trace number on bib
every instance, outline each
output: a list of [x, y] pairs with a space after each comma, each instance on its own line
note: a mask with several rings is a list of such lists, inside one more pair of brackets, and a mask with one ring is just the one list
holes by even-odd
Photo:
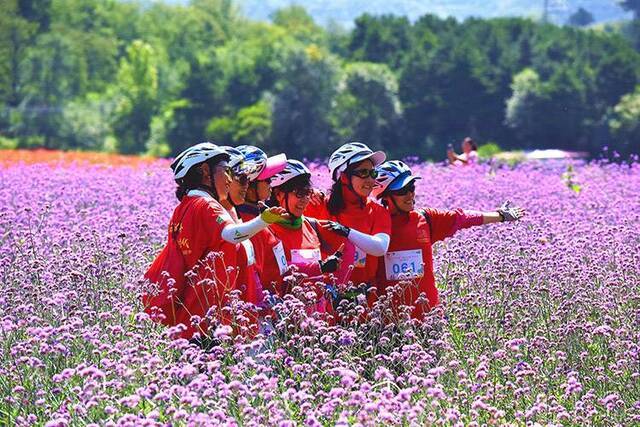
[[287, 272], [288, 266], [283, 245], [281, 241], [273, 247], [273, 252], [277, 263], [279, 268], [280, 274], [283, 275]]
[[386, 276], [388, 280], [398, 280], [413, 279], [423, 277], [424, 273], [424, 266], [421, 249], [414, 250], [410, 250], [387, 252], [384, 257]]
[[354, 267], [357, 268], [364, 268], [366, 264], [366, 257], [367, 257], [366, 253], [362, 250], [356, 246], [355, 250], [354, 261]]

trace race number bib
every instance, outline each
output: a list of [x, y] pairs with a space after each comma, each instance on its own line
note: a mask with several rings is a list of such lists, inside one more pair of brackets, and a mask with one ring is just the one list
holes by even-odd
[[273, 247], [273, 252], [277, 263], [279, 268], [280, 274], [283, 275], [287, 272], [288, 266], [283, 245], [281, 241]]
[[398, 280], [413, 279], [423, 277], [424, 273], [424, 268], [421, 249], [417, 249], [415, 250], [410, 250], [387, 252], [384, 259], [387, 280]]
[[366, 263], [366, 253], [359, 248], [357, 247], [355, 248], [354, 263], [354, 267], [357, 268], [364, 268]]
[[291, 251], [291, 260], [292, 264], [307, 264], [311, 262], [318, 262], [321, 258], [321, 254], [319, 249], [295, 249]]
[[254, 248], [252, 243], [248, 240], [246, 240], [240, 243], [243, 245], [247, 258], [247, 266], [254, 265], [256, 261]]

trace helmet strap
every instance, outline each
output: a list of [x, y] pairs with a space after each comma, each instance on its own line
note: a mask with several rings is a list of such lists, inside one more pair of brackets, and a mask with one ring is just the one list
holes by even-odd
[[352, 176], [345, 171], [344, 173], [344, 177], [346, 180], [346, 184], [345, 182], [344, 180], [342, 181], [343, 185], [345, 184], [347, 189], [355, 195], [359, 201], [361, 209], [362, 207], [363, 209], [366, 203], [366, 197], [364, 201], [362, 197], [355, 190], [352, 183]]
[[284, 193], [285, 197], [285, 209], [289, 215], [291, 215], [292, 218], [297, 218], [291, 211], [289, 207], [289, 194], [292, 192], [286, 192]]
[[405, 211], [400, 208], [391, 194], [389, 194], [388, 198], [391, 199], [392, 203], [396, 209], [399, 214], [407, 214], [409, 213]]

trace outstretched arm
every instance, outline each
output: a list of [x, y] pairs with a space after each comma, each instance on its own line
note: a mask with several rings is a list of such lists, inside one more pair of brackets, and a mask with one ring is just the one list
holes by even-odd
[[377, 233], [373, 235], [363, 233], [345, 226], [335, 221], [323, 220], [319, 222], [323, 229], [331, 231], [346, 238], [356, 246], [361, 249], [366, 253], [373, 256], [382, 256], [386, 254], [390, 241], [390, 236], [385, 233]]
[[280, 207], [273, 207], [265, 210], [257, 217], [245, 223], [227, 224], [222, 231], [221, 235], [224, 240], [230, 243], [239, 243], [250, 238], [268, 226], [269, 224], [277, 222], [281, 218], [285, 218], [287, 214], [285, 209]]
[[442, 240], [453, 235], [459, 230], [476, 226], [493, 223], [507, 221], [515, 221], [520, 219], [525, 215], [526, 210], [514, 206], [508, 201], [495, 211], [480, 211], [456, 209], [452, 210], [426, 209], [425, 212], [429, 217], [432, 223], [432, 242]]

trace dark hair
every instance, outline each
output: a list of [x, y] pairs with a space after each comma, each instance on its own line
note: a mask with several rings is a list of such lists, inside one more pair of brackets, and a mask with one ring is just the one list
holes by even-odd
[[[177, 198], [180, 202], [186, 194], [191, 190], [203, 187], [202, 182], [203, 176], [202, 171], [200, 166], [205, 163], [207, 163], [212, 171], [218, 163], [229, 159], [228, 154], [219, 154], [199, 164], [192, 166], [184, 177], [176, 181], [177, 185], [175, 192]], [[206, 189], [213, 193], [213, 197], [217, 199], [219, 198], [215, 187]]]
[[277, 206], [278, 204], [276, 195], [276, 191], [280, 191], [285, 193], [289, 193], [294, 191], [300, 188], [307, 188], [312, 186], [311, 177], [305, 174], [295, 177], [281, 185], [273, 188], [272, 194], [268, 204], [270, 206]]
[[345, 203], [343, 195], [342, 182], [339, 180], [332, 185], [330, 195], [327, 204], [328, 210], [331, 215], [336, 216], [341, 211], [345, 208]]
[[462, 141], [464, 142], [468, 142], [471, 146], [473, 150], [477, 151], [477, 145], [472, 138], [468, 137], [467, 137]]
[[[346, 204], [344, 200], [343, 190], [343, 186], [339, 175], [337, 181], [331, 186], [331, 191], [327, 205], [329, 213], [334, 216], [338, 215], [341, 211], [345, 208]], [[365, 160], [348, 165], [344, 173], [349, 176], [352, 171], [356, 169], [358, 165]]]

